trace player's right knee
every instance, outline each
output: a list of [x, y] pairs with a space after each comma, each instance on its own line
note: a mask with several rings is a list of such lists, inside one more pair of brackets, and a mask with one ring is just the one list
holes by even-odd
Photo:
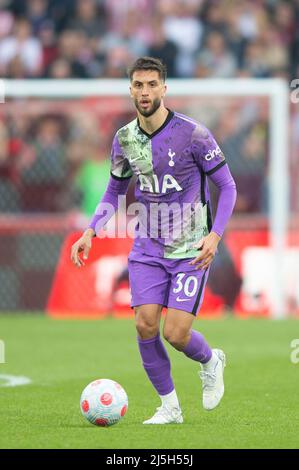
[[154, 337], [158, 335], [159, 329], [159, 325], [156, 324], [156, 322], [147, 321], [142, 318], [138, 318], [140, 319], [136, 319], [136, 329], [140, 338], [143, 339], [149, 339]]
[[158, 335], [159, 330], [160, 329], [155, 326], [150, 325], [146, 324], [136, 324], [136, 328], [139, 336], [141, 339], [149, 339], [154, 337]]

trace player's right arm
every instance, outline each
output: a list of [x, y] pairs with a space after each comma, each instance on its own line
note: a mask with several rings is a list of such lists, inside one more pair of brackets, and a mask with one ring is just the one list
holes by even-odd
[[[85, 266], [84, 259], [85, 261], [88, 257], [90, 249], [91, 249], [92, 239], [95, 235], [95, 231], [91, 228], [88, 228], [78, 240], [72, 245], [71, 252], [71, 259], [74, 265], [78, 267]], [[79, 254], [83, 252], [83, 260], [82, 259], [79, 255]]]
[[[118, 210], [118, 196], [126, 194], [129, 185], [130, 179], [133, 173], [131, 169], [128, 161], [124, 155], [118, 141], [117, 134], [113, 141], [111, 156], [111, 176], [104, 195], [97, 207], [96, 210], [88, 227], [80, 238], [73, 245], [71, 251], [71, 260], [75, 266], [79, 267], [84, 266], [84, 262], [88, 257], [92, 244], [92, 239], [103, 227], [108, 222], [107, 217], [107, 203], [113, 209], [109, 218]], [[83, 251], [83, 260], [80, 255]]]

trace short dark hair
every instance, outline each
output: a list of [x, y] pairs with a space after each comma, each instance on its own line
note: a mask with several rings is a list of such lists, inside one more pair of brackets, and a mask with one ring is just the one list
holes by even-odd
[[148, 57], [146, 56], [144, 57], [139, 58], [128, 68], [127, 72], [130, 79], [132, 82], [132, 78], [135, 71], [140, 70], [154, 70], [158, 72], [159, 74], [160, 79], [164, 82], [166, 81], [167, 74], [167, 70], [166, 66], [160, 59], [152, 57]]

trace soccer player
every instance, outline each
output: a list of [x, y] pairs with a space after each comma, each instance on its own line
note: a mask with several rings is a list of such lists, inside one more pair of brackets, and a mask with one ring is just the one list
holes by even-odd
[[[163, 337], [178, 351], [201, 365], [199, 375], [202, 380], [204, 410], [212, 410], [218, 405], [224, 393], [223, 373], [225, 364], [225, 353], [219, 349], [212, 349], [202, 335], [191, 327], [201, 305], [211, 263], [217, 251], [217, 247], [234, 207], [236, 196], [236, 187], [223, 154], [210, 131], [201, 124], [188, 117], [168, 109], [164, 106], [166, 71], [165, 66], [157, 58], [141, 57], [129, 69], [130, 93], [137, 111], [137, 118], [117, 131], [113, 141], [111, 157], [111, 177], [104, 195], [89, 226], [82, 236], [72, 247], [71, 258], [74, 264], [79, 267], [83, 265], [91, 247], [91, 241], [107, 221], [103, 216], [105, 203], [110, 203], [117, 210], [118, 196], [126, 194], [130, 179], [134, 173], [137, 177], [135, 193], [137, 201], [142, 205], [149, 216], [145, 221], [143, 216], [137, 225], [133, 247], [128, 260], [130, 284], [140, 353], [145, 371], [161, 399], [161, 404], [152, 417], [143, 424], [183, 423], [183, 416], [172, 378], [170, 361], [160, 336], [160, 323], [162, 307], [167, 307], [163, 330]], [[170, 234], [163, 232], [166, 218], [161, 211], [156, 219], [149, 214], [153, 206], [162, 203], [164, 207], [175, 207], [174, 214], [169, 214]], [[211, 216], [207, 176], [219, 188], [219, 195], [214, 223]], [[192, 209], [182, 211], [182, 218], [178, 217], [177, 207]], [[181, 233], [175, 230], [179, 218], [181, 223]]]

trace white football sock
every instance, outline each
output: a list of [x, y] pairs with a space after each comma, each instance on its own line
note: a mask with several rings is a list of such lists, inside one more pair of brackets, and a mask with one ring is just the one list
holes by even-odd
[[207, 371], [212, 370], [214, 370], [214, 368], [217, 363], [219, 358], [218, 357], [214, 351], [212, 351], [212, 355], [211, 359], [207, 362], [202, 364], [203, 369]]
[[159, 395], [161, 399], [162, 405], [162, 406], [167, 405], [167, 406], [172, 408], [173, 407], [180, 408], [180, 407], [177, 395], [175, 389], [173, 391], [166, 395]]

